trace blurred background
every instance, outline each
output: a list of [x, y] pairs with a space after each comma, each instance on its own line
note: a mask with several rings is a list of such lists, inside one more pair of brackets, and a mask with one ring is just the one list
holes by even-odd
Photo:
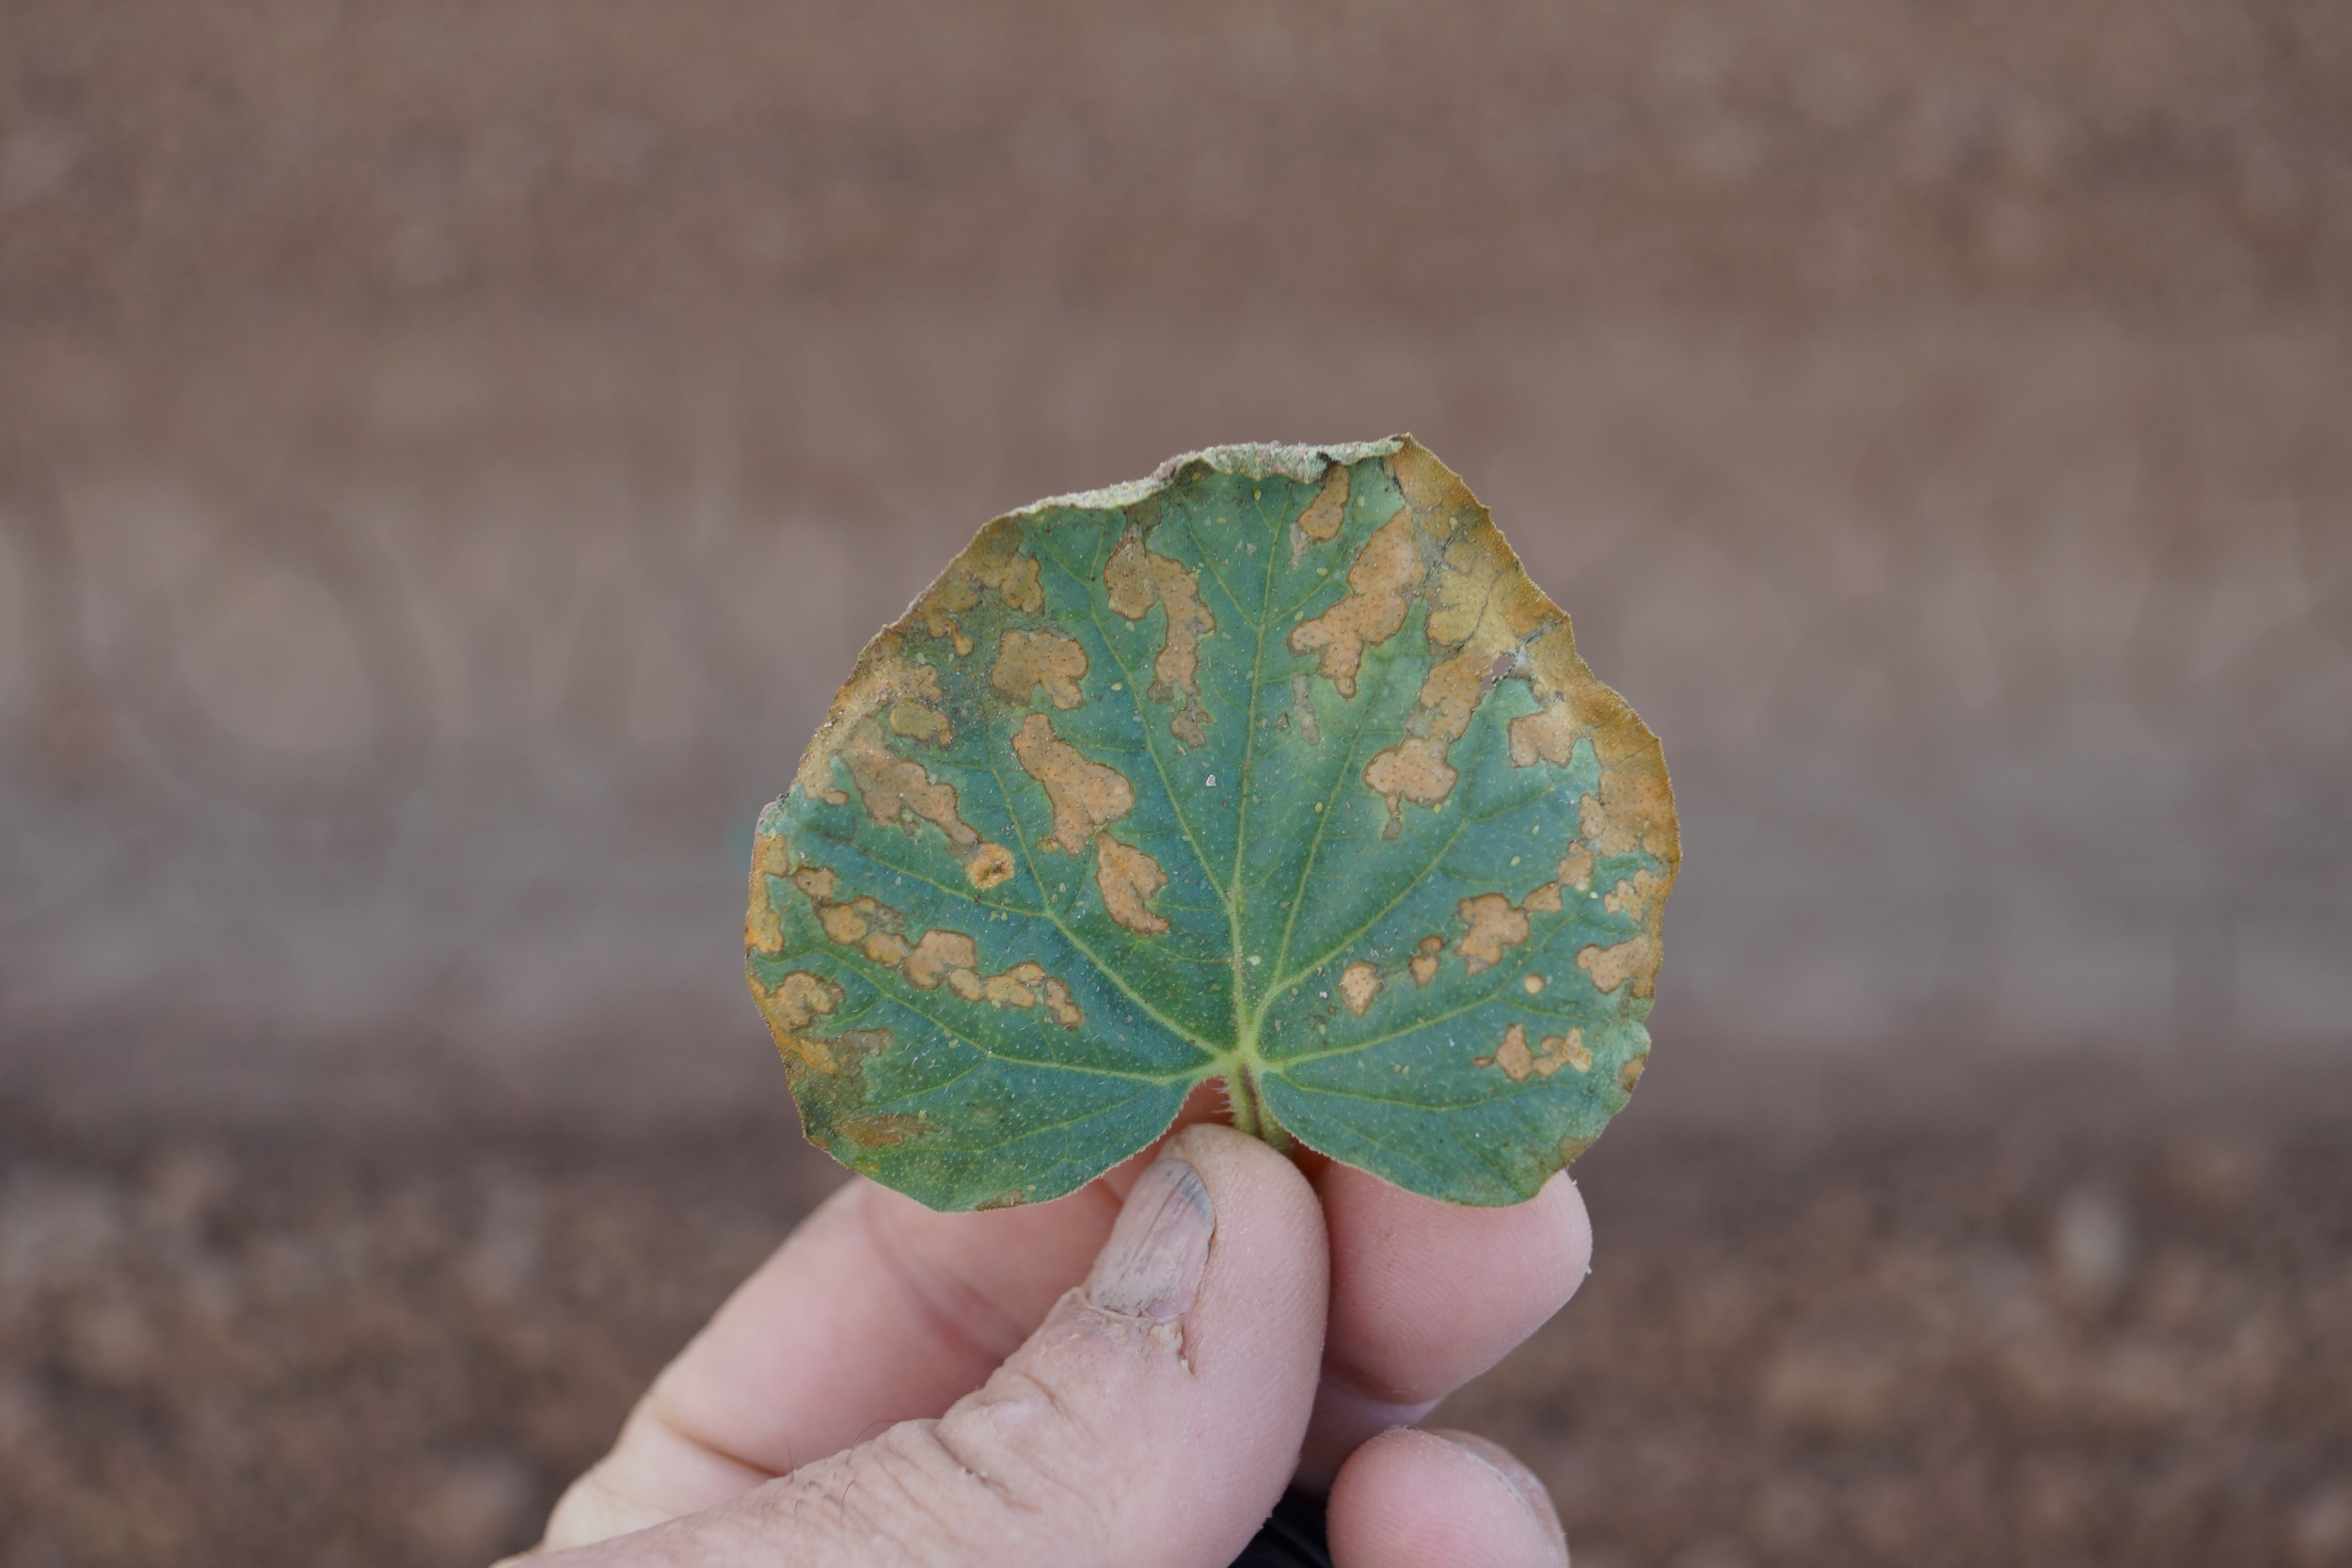
[[741, 868], [756, 807], [778, 791], [855, 651], [988, 516], [1219, 441], [1419, 436], [1479, 489], [1608, 678], [1664, 736], [1686, 827], [1651, 1072], [1632, 1114], [1578, 1169], [1601, 1227], [1597, 1273], [1570, 1311], [1447, 1416], [1516, 1443], [1554, 1485], [1583, 1568], [1767, 1568], [1774, 1563], [2352, 1563], [2352, 11], [2325, 0], [1224, 3], [396, 3], [0, 0], [0, 1568], [151, 1563], [461, 1564], [523, 1543], [654, 1369], [837, 1173], [807, 1150], [739, 972]]

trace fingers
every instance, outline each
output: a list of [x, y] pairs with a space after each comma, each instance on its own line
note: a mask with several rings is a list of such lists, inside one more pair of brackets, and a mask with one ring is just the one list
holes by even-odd
[[1110, 1239], [1081, 1289], [1069, 1293], [994, 1376], [936, 1420], [904, 1422], [865, 1444], [761, 1486], [728, 1505], [557, 1560], [585, 1564], [801, 1562], [849, 1565], [904, 1560], [1045, 1567], [1116, 1561], [1146, 1568], [1211, 1568], [1232, 1560], [1270, 1508], [1289, 1476], [1312, 1402], [1327, 1299], [1322, 1214], [1307, 1180], [1264, 1145], [1220, 1127], [1184, 1132], [1134, 1186]]
[[[874, 1183], [855, 1180], [834, 1193], [737, 1292], [662, 1375], [627, 1421], [612, 1451], [565, 1492], [550, 1519], [545, 1542], [550, 1549], [579, 1545], [714, 1506], [787, 1470], [846, 1449], [898, 1420], [937, 1416], [980, 1383], [1043, 1319], [1057, 1298], [1081, 1278], [1109, 1233], [1127, 1187], [1156, 1153], [1156, 1145], [1080, 1192], [1055, 1202], [980, 1213], [940, 1214]], [[1176, 1125], [1189, 1126], [1215, 1115], [1217, 1098], [1205, 1088], [1187, 1101]]]
[[1384, 1433], [1360, 1447], [1340, 1470], [1330, 1494], [1327, 1513], [1334, 1568], [1419, 1568], [1436, 1562], [1454, 1568], [1567, 1568], [1569, 1557], [1558, 1518], [1540, 1481], [1505, 1449], [1469, 1433], [1399, 1430]]
[[868, 1181], [842, 1187], [736, 1292], [633, 1412], [612, 1451], [564, 1495], [548, 1527], [549, 1546], [571, 1546], [710, 1507], [796, 1465], [841, 1450], [897, 1419], [935, 1415], [981, 1382], [1043, 1317], [1057, 1297], [1082, 1275], [1118, 1214], [1117, 1198], [1098, 1186], [1049, 1204], [976, 1214], [942, 1215]]
[[1331, 1309], [1323, 1387], [1302, 1457], [1299, 1481], [1311, 1489], [1327, 1484], [1350, 1452], [1376, 1433], [1418, 1421], [1443, 1396], [1494, 1365], [1565, 1304], [1589, 1270], [1591, 1227], [1581, 1195], [1565, 1172], [1551, 1179], [1533, 1200], [1500, 1210], [1465, 1208], [1414, 1196], [1354, 1168], [1330, 1163], [1315, 1174], [1331, 1240]]

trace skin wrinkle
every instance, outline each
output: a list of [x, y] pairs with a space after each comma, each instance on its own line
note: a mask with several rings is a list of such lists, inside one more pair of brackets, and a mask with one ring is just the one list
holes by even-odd
[[[1110, 1541], [1112, 1519], [1103, 1509], [1104, 1489], [1088, 1473], [1090, 1456], [1118, 1449], [1092, 1430], [1079, 1411], [1084, 1402], [1068, 1399], [1051, 1381], [1029, 1370], [1000, 1367], [970, 1404], [936, 1422], [926, 1422], [933, 1441], [967, 1473], [978, 1478], [1010, 1513], [1066, 1524], [1073, 1512], [1097, 1550], [1080, 1560], [1101, 1560], [1111, 1555], [1100, 1549]], [[1078, 1307], [1063, 1319], [1063, 1331], [1107, 1333], [1132, 1343], [1148, 1320], [1126, 1319], [1088, 1305], [1081, 1291], [1073, 1289], [1060, 1304]], [[988, 1443], [995, 1457], [1009, 1462], [1030, 1484], [1027, 1490], [995, 1466], [972, 1465], [979, 1450], [964, 1449], [946, 1435], [961, 1416], [976, 1417], [986, 1413]], [[1026, 1394], [1053, 1412], [1050, 1421], [1025, 1421], [1020, 1431], [1047, 1431], [1055, 1440], [1042, 1447], [1017, 1436], [998, 1418], [999, 1413], [1024, 1403]], [[1046, 1449], [1064, 1449], [1057, 1464]], [[1148, 1333], [1140, 1337], [1157, 1349], [1156, 1338]], [[1003, 1392], [999, 1385], [1012, 1385], [1012, 1392]]]
[[[973, 1523], [958, 1494], [963, 1486], [977, 1485], [983, 1496], [997, 1497], [996, 1489], [983, 1483], [941, 1443], [936, 1421], [901, 1421], [855, 1452], [847, 1481], [835, 1499], [839, 1519], [850, 1538], [868, 1549], [877, 1543], [896, 1546], [913, 1561], [946, 1565], [961, 1560], [959, 1551]], [[849, 1532], [852, 1515], [851, 1497], [860, 1482], [869, 1478], [887, 1484], [900, 1503], [897, 1512], [856, 1504], [857, 1528]], [[929, 1540], [910, 1541], [906, 1525], [910, 1518], [929, 1524]], [[921, 1484], [921, 1480], [934, 1474], [947, 1485]], [[923, 1445], [930, 1453], [910, 1449], [910, 1445]]]

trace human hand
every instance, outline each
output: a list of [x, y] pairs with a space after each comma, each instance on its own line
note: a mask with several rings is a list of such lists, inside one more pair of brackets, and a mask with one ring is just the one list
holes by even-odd
[[1336, 1568], [1531, 1568], [1567, 1562], [1559, 1525], [1538, 1481], [1504, 1450], [1475, 1437], [1402, 1430], [1518, 1343], [1565, 1303], [1587, 1270], [1591, 1231], [1580, 1196], [1565, 1174], [1510, 1210], [1463, 1209], [1411, 1196], [1347, 1166], [1309, 1159], [1311, 1176], [1255, 1138], [1196, 1124], [1077, 1194], [1048, 1204], [973, 1214], [940, 1214], [862, 1180], [836, 1192], [740, 1289], [642, 1400], [611, 1452], [558, 1503], [534, 1566], [963, 1563], [985, 1568], [1120, 1563], [1136, 1568], [1227, 1568], [1289, 1484], [1325, 1491]]

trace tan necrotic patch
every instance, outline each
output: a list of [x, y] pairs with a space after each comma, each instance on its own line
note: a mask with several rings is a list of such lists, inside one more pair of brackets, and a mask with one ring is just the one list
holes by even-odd
[[1629, 982], [1636, 996], [1650, 996], [1662, 955], [1662, 911], [1679, 867], [1679, 836], [1670, 781], [1657, 738], [1617, 694], [1593, 677], [1563, 626], [1536, 641], [1530, 649], [1530, 686], [1541, 705], [1537, 713], [1513, 721], [1508, 740], [1514, 764], [1570, 766], [1578, 740], [1589, 738], [1600, 768], [1599, 786], [1581, 802], [1581, 843], [1568, 849], [1558, 871], [1564, 886], [1589, 890], [1597, 858], [1645, 853], [1657, 863], [1612, 891], [1603, 901], [1612, 913], [1633, 914], [1643, 928], [1629, 942], [1581, 952], [1579, 961], [1604, 993]]
[[1089, 657], [1083, 646], [1074, 639], [1056, 630], [1030, 631], [1014, 629], [1004, 633], [990, 678], [993, 689], [1010, 701], [1025, 707], [1035, 688], [1042, 687], [1054, 707], [1066, 711], [1078, 707], [1084, 700], [1079, 683], [1089, 670]]
[[[1000, 884], [1013, 874], [1013, 859], [1005, 847], [984, 839], [961, 817], [954, 786], [934, 780], [925, 767], [894, 752], [869, 719], [855, 725], [836, 754], [857, 786], [867, 817], [880, 826], [898, 826], [912, 837], [926, 821], [941, 830], [975, 888], [985, 889]], [[836, 790], [828, 796], [837, 802], [842, 799]]]
[[1046, 791], [1055, 825], [1045, 843], [1071, 855], [1083, 855], [1090, 842], [1096, 852], [1096, 881], [1110, 918], [1126, 928], [1149, 935], [1166, 931], [1168, 923], [1150, 909], [1150, 901], [1167, 883], [1167, 876], [1154, 856], [1119, 840], [1102, 830], [1130, 813], [1135, 800], [1132, 784], [1119, 770], [1092, 761], [1054, 733], [1050, 721], [1041, 713], [1030, 714], [1013, 738], [1013, 749], [1023, 767]]
[[1407, 963], [1408, 972], [1416, 986], [1424, 988], [1436, 978], [1439, 969], [1444, 944], [1443, 937], [1429, 935], [1421, 939], [1416, 951]]
[[1383, 976], [1377, 967], [1369, 963], [1359, 962], [1349, 965], [1342, 974], [1340, 985], [1343, 1000], [1352, 1014], [1362, 1017], [1384, 986]]
[[1518, 672], [1523, 645], [1549, 624], [1565, 620], [1530, 580], [1483, 507], [1442, 467], [1406, 484], [1408, 453], [1399, 453], [1400, 481], [1435, 565], [1422, 588], [1430, 602], [1424, 628], [1433, 659], [1399, 744], [1375, 755], [1363, 771], [1366, 784], [1383, 797], [1389, 807], [1388, 837], [1401, 832], [1403, 804], [1438, 807], [1450, 796], [1459, 778], [1449, 759], [1451, 749], [1464, 736], [1478, 706], [1500, 680]]
[[1611, 993], [1631, 981], [1635, 996], [1650, 994], [1662, 956], [1657, 940], [1646, 930], [1623, 942], [1605, 947], [1588, 945], [1577, 954], [1577, 965], [1590, 975], [1597, 991]]
[[901, 964], [903, 974], [920, 990], [935, 990], [956, 972], [975, 972], [977, 965], [977, 946], [970, 935], [935, 927], [925, 933]]
[[1028, 714], [1013, 737], [1012, 748], [1024, 769], [1046, 791], [1055, 825], [1046, 842], [1072, 856], [1083, 855], [1099, 830], [1129, 814], [1136, 800], [1131, 782], [1115, 768], [1089, 760], [1076, 747], [1057, 736], [1045, 714]]
[[1156, 703], [1183, 698], [1181, 708], [1168, 721], [1171, 734], [1189, 748], [1204, 744], [1207, 717], [1199, 701], [1198, 675], [1200, 640], [1216, 628], [1216, 619], [1201, 602], [1198, 577], [1175, 559], [1150, 549], [1139, 534], [1131, 532], [1121, 539], [1104, 568], [1104, 584], [1110, 609], [1130, 622], [1140, 621], [1157, 603], [1166, 612], [1162, 646], [1153, 662], [1153, 681], [1146, 693]]
[[1096, 835], [1098, 888], [1111, 918], [1125, 928], [1148, 935], [1167, 931], [1168, 923], [1151, 910], [1149, 901], [1167, 884], [1167, 876], [1155, 858], [1141, 848], [1124, 844], [1105, 832]]
[[785, 944], [781, 914], [769, 885], [769, 878], [787, 876], [792, 868], [788, 843], [781, 833], [763, 832], [755, 836], [749, 878], [748, 901], [745, 927], [746, 951], [772, 957], [782, 952]]
[[827, 720], [803, 756], [794, 784], [804, 795], [836, 805], [849, 800], [836, 782], [836, 767], [848, 770], [870, 819], [879, 825], [898, 827], [912, 836], [927, 822], [940, 829], [975, 888], [992, 888], [1013, 875], [1012, 856], [1005, 847], [984, 839], [961, 817], [954, 786], [935, 780], [925, 766], [894, 749], [893, 737], [944, 745], [953, 737], [936, 669], [909, 655], [896, 627], [870, 643], [850, 678], [837, 693]]
[[791, 883], [809, 898], [819, 926], [831, 942], [862, 952], [870, 961], [899, 972], [918, 990], [932, 990], [943, 987], [966, 1001], [986, 1002], [1000, 1007], [1030, 1008], [1041, 1006], [1064, 1027], [1076, 1028], [1085, 1019], [1065, 983], [1026, 959], [993, 976], [979, 973], [977, 942], [965, 933], [934, 927], [911, 943], [904, 935], [905, 920], [900, 911], [866, 895], [835, 897], [839, 879], [831, 868], [808, 865], [790, 873]]
[[970, 654], [974, 645], [956, 617], [977, 606], [983, 593], [993, 592], [1010, 609], [1033, 615], [1042, 609], [1043, 599], [1038, 562], [1022, 552], [1023, 533], [1019, 521], [1008, 516], [992, 521], [915, 605], [911, 616], [932, 636], [949, 638], [958, 657]]
[[792, 971], [782, 977], [772, 989], [763, 989], [755, 981], [751, 987], [756, 1005], [770, 1027], [780, 1054], [817, 1072], [833, 1072], [836, 1064], [828, 1044], [807, 1033], [819, 1018], [835, 1012], [843, 996], [838, 987], [807, 971]]
[[1395, 635], [1407, 615], [1411, 595], [1423, 575], [1423, 567], [1409, 512], [1400, 511], [1372, 535], [1351, 564], [1346, 578], [1351, 592], [1323, 614], [1299, 624], [1291, 632], [1288, 644], [1295, 654], [1320, 654], [1320, 672], [1344, 698], [1354, 698], [1364, 650]]
[[1497, 1067], [1514, 1083], [1524, 1082], [1531, 1077], [1549, 1078], [1565, 1067], [1581, 1074], [1590, 1071], [1593, 1057], [1582, 1041], [1581, 1029], [1572, 1028], [1564, 1036], [1543, 1037], [1536, 1049], [1529, 1046], [1524, 1026], [1515, 1022], [1507, 1027], [1502, 1041], [1492, 1054], [1472, 1059], [1475, 1067]]
[[1042, 1006], [1062, 1026], [1074, 1028], [1084, 1022], [1084, 1013], [1074, 1006], [1066, 986], [1033, 961], [1025, 961], [997, 975], [982, 976], [970, 970], [952, 971], [946, 979], [949, 990], [966, 1001], [984, 1002], [1001, 1008], [1028, 1009]]
[[1351, 470], [1343, 464], [1332, 463], [1326, 470], [1317, 493], [1294, 524], [1292, 564], [1295, 568], [1310, 545], [1327, 542], [1336, 536], [1343, 525], [1351, 483]]
[[1490, 893], [1460, 900], [1455, 913], [1467, 927], [1455, 949], [1465, 961], [1466, 973], [1473, 975], [1501, 962], [1505, 951], [1527, 941], [1531, 927], [1528, 916], [1505, 895]]
[[890, 1147], [923, 1136], [930, 1131], [928, 1119], [919, 1115], [898, 1113], [874, 1113], [839, 1118], [834, 1124], [834, 1132], [859, 1148], [868, 1149]]

